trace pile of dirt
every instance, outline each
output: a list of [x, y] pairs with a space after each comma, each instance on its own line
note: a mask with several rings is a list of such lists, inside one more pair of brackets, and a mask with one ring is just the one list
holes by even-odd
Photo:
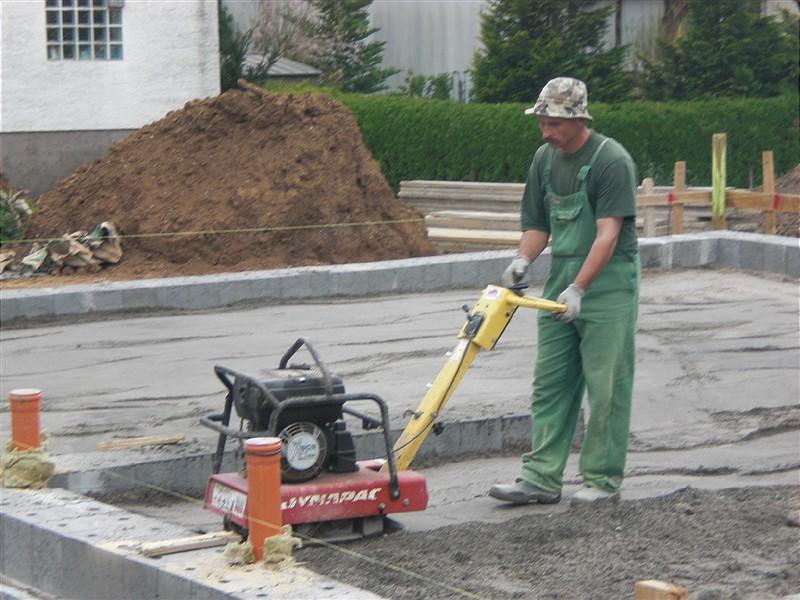
[[[87, 230], [104, 221], [112, 221], [123, 235], [123, 262], [104, 271], [104, 277], [163, 276], [384, 260], [435, 254], [418, 210], [396, 198], [365, 145], [354, 117], [343, 105], [322, 94], [282, 95], [234, 90], [212, 98], [194, 101], [114, 144], [104, 158], [82, 167], [39, 198], [39, 208], [26, 233], [27, 238], [54, 238], [76, 230]], [[269, 227], [269, 232], [252, 231]]]
[[[800, 163], [790, 171], [775, 180], [775, 192], [787, 194], [800, 194]], [[800, 216], [796, 213], [778, 213], [776, 216], [776, 233], [780, 235], [800, 237]]]
[[665, 497], [621, 502], [617, 505], [597, 507], [573, 507], [563, 514], [531, 515], [502, 523], [474, 523], [415, 533], [404, 532], [347, 546], [347, 553], [332, 547], [308, 547], [296, 553], [296, 558], [310, 569], [388, 598], [440, 600], [462, 598], [571, 599], [632, 598], [637, 580], [659, 579], [689, 588], [690, 598], [703, 600], [781, 598], [800, 590], [800, 555], [797, 550], [799, 528], [796, 513], [800, 500], [799, 487], [778, 487], [707, 491], [688, 488]]

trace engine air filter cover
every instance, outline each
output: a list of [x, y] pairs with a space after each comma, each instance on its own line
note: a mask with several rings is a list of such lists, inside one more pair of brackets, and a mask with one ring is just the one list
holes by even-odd
[[315, 423], [306, 421], [293, 422], [283, 429], [279, 435], [283, 443], [281, 464], [282, 480], [286, 482], [304, 482], [316, 477], [324, 468], [328, 460], [330, 446], [325, 430]]

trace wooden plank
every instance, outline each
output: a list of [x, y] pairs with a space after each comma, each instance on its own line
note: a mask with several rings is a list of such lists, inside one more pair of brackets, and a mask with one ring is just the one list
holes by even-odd
[[746, 190], [731, 190], [726, 195], [726, 203], [730, 208], [743, 209], [766, 210], [772, 206], [772, 197], [762, 192], [753, 192]]
[[[711, 201], [711, 191], [690, 190], [680, 192], [673, 192], [673, 201], [681, 203], [685, 205], [709, 205]], [[668, 206], [668, 201], [669, 195], [666, 193], [657, 193], [655, 194], [641, 194], [637, 195], [637, 206], [644, 206], [648, 205], [659, 206]]]
[[463, 200], [485, 200], [511, 203], [519, 205], [522, 197], [522, 192], [518, 193], [505, 193], [482, 190], [446, 189], [417, 189], [413, 190], [403, 189], [398, 194], [398, 198], [405, 200], [424, 199], [422, 200], [435, 199], [441, 199], [446, 201]]
[[[762, 161], [763, 181], [762, 188], [764, 193], [768, 195], [771, 199], [775, 192], [774, 183], [774, 174], [773, 151], [764, 151], [762, 154]], [[777, 222], [775, 212], [770, 201], [769, 208], [763, 212], [763, 224], [765, 233], [775, 235], [777, 230]]]
[[635, 595], [634, 600], [688, 600], [688, 589], [665, 582], [657, 580], [645, 580], [635, 582]]
[[439, 250], [449, 252], [465, 252], [469, 251], [518, 248], [521, 235], [521, 231], [498, 231], [442, 228], [432, 226], [428, 231], [428, 237], [431, 243]]
[[504, 244], [518, 244], [521, 237], [521, 231], [499, 231], [446, 228], [434, 228], [428, 228], [428, 236], [431, 241], [445, 240], [450, 241], [489, 242], [494, 242]]
[[672, 234], [679, 234], [683, 232], [684, 210], [683, 202], [679, 201], [675, 198], [678, 194], [685, 191], [685, 175], [686, 165], [685, 161], [679, 161], [675, 163], [673, 178], [673, 197], [674, 201], [671, 206], [670, 219], [670, 230]]
[[726, 134], [722, 133], [717, 133], [712, 136], [712, 229], [718, 230], [725, 229], [725, 197], [726, 175]]
[[[775, 196], [762, 192], [754, 192], [746, 190], [729, 190], [726, 194], [726, 203], [730, 208], [745, 209], [749, 209], [763, 211], [768, 211], [772, 210], [773, 203]], [[779, 201], [778, 208], [773, 212], [778, 212], [793, 213], [800, 212], [800, 194], [778, 194]]]
[[99, 450], [127, 449], [148, 446], [171, 444], [177, 444], [185, 440], [185, 434], [169, 434], [167, 435], [158, 435], [129, 438], [120, 438], [105, 442], [101, 442], [97, 445]]
[[[644, 219], [643, 232], [644, 237], [656, 237], [656, 222], [655, 207], [648, 205], [644, 207], [643, 214]], [[642, 183], [643, 195], [647, 196], [652, 194], [655, 186], [654, 180], [649, 177], [644, 179]]]
[[436, 211], [425, 216], [425, 223], [428, 228], [453, 228], [487, 230], [520, 231], [520, 211], [514, 212], [466, 211]]
[[800, 212], [800, 194], [778, 194], [779, 202], [778, 212], [795, 213]]
[[238, 79], [237, 84], [240, 88], [255, 93], [259, 95], [269, 95], [269, 93], [263, 88], [249, 82], [244, 79]]
[[711, 200], [711, 191], [693, 191], [690, 189], [683, 192], [677, 192], [673, 194], [674, 198], [674, 201], [683, 203], [685, 205], [695, 204], [696, 205], [703, 205], [710, 204]]
[[499, 192], [504, 192], [522, 194], [525, 184], [521, 183], [492, 182], [454, 181], [438, 180], [402, 180], [400, 183], [400, 189], [453, 189], [476, 190]]
[[653, 206], [668, 206], [668, 194], [638, 194], [636, 200], [637, 208], [643, 208]]
[[183, 538], [141, 544], [139, 549], [141, 554], [148, 557], [157, 557], [169, 554], [201, 549], [220, 546], [233, 542], [241, 542], [241, 536], [233, 532], [223, 531], [221, 532], [215, 532]]

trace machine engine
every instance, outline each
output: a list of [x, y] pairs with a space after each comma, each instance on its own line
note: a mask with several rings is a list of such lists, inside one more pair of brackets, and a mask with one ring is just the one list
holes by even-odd
[[[339, 473], [357, 471], [356, 454], [351, 434], [347, 431], [343, 416], [343, 401], [335, 398], [346, 393], [341, 378], [331, 375], [325, 376], [317, 370], [306, 365], [292, 367], [269, 370], [257, 381], [248, 375], [238, 374], [234, 376], [231, 394], [236, 413], [243, 421], [243, 429], [250, 432], [273, 431], [283, 441], [281, 467], [282, 482], [293, 483], [308, 481], [326, 470]], [[272, 424], [275, 401], [283, 405]]]

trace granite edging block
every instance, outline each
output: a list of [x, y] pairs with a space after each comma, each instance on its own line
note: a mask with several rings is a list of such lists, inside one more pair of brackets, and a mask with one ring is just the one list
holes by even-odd
[[[163, 309], [213, 309], [242, 302], [273, 301], [367, 296], [373, 294], [430, 292], [451, 289], [482, 289], [490, 283], [498, 283], [503, 271], [514, 254], [514, 250], [496, 250], [365, 263], [303, 267], [215, 275], [180, 277], [35, 289], [4, 290], [0, 303], [0, 316], [3, 321], [43, 318], [65, 315]], [[800, 277], [800, 247], [796, 238], [727, 231], [716, 231], [640, 239], [639, 245], [643, 268], [703, 267], [717, 265], [729, 268], [769, 272], [793, 278]], [[550, 263], [548, 248], [532, 265], [527, 275], [528, 283], [539, 284], [546, 279]]]

